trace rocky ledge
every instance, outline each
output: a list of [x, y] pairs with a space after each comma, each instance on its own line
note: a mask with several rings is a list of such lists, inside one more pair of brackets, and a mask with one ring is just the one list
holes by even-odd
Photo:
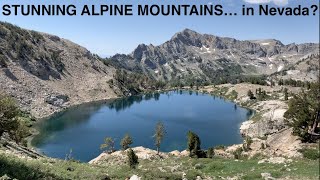
[[[171, 152], [165, 153], [166, 152], [161, 152], [158, 154], [156, 150], [154, 150], [140, 146], [136, 147], [132, 148], [132, 149], [138, 157], [139, 159], [148, 160], [161, 159], [165, 159], [173, 156], [180, 157], [185, 157], [189, 155], [189, 153], [187, 150], [181, 151], [182, 152], [176, 150]], [[97, 157], [88, 162], [90, 163], [88, 164], [103, 164], [107, 163], [114, 164], [114, 163], [119, 164], [126, 161], [127, 155], [127, 150], [124, 151], [120, 150], [112, 153], [103, 152]]]

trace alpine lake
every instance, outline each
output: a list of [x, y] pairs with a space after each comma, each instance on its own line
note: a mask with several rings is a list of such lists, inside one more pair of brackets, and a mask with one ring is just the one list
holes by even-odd
[[148, 148], [155, 149], [153, 134], [154, 134], [156, 125], [160, 120], [165, 126], [166, 134], [161, 145], [160, 151], [167, 152], [175, 150], [181, 151], [187, 149], [187, 131], [193, 131], [201, 138], [201, 148], [205, 149], [219, 145], [231, 145], [243, 142], [239, 128], [242, 122], [250, 118], [254, 112], [249, 109], [243, 108], [230, 101], [224, 99], [220, 97], [191, 91], [178, 90], [159, 93], [154, 93], [100, 102], [89, 103], [69, 108], [65, 111], [59, 113], [37, 123], [36, 127], [40, 133], [32, 139], [31, 143], [39, 151], [50, 157], [65, 159], [66, 155], [70, 154], [75, 159], [83, 162], [87, 162], [96, 157], [102, 152], [100, 146], [104, 141], [104, 137], [111, 137], [115, 139], [115, 145], [116, 149], [120, 148], [120, 142], [124, 135], [128, 133], [132, 137], [133, 141], [131, 147], [142, 146]]

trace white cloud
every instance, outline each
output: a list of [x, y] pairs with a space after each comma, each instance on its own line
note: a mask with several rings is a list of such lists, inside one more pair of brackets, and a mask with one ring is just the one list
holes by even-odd
[[283, 6], [288, 4], [289, 2], [289, 0], [244, 0], [245, 2], [253, 4], [263, 4], [272, 2], [277, 5], [279, 6]]

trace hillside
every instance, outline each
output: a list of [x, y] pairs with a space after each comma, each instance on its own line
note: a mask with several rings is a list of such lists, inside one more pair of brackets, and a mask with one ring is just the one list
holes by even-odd
[[[110, 155], [106, 154], [101, 162], [89, 164], [87, 163], [80, 163], [72, 160], [68, 161], [48, 158], [43, 158], [33, 159], [25, 157], [19, 157], [11, 153], [6, 153], [0, 149], [0, 163], [6, 166], [0, 166], [0, 180], [2, 175], [7, 174], [2, 179], [11, 179], [7, 177], [19, 179], [86, 179], [90, 180], [94, 179], [119, 180], [129, 179], [131, 177], [135, 179], [139, 178], [143, 179], [176, 180], [180, 179], [189, 180], [201, 179], [205, 180], [220, 179], [287, 179], [296, 180], [303, 179], [314, 180], [318, 179], [318, 173], [319, 165], [316, 160], [301, 159], [267, 158], [257, 156], [251, 159], [233, 159], [218, 157], [211, 159], [202, 158], [196, 159], [183, 156], [179, 156], [166, 154], [166, 158], [160, 158], [156, 155], [154, 150], [146, 149], [139, 154], [139, 147], [133, 149], [138, 152], [139, 160], [139, 164], [136, 169], [132, 169], [126, 164], [124, 152], [118, 151]], [[143, 153], [148, 153], [148, 156], [144, 156]]]
[[186, 28], [181, 32], [176, 33], [170, 40], [158, 46], [141, 44], [131, 53], [127, 55], [123, 55], [118, 54], [110, 58], [113, 63], [123, 68], [139, 72], [143, 72], [148, 75], [156, 79], [169, 80], [175, 79], [184, 80], [192, 79], [203, 81], [210, 81], [216, 83], [221, 83], [233, 81], [242, 75], [255, 75], [270, 74], [281, 71], [282, 69], [293, 65], [310, 55], [318, 53], [319, 44], [308, 43], [304, 44], [291, 44], [285, 45], [277, 40], [272, 40], [241, 41], [232, 38], [222, 37], [206, 34], [201, 34]]
[[84, 48], [67, 40], [51, 35], [22, 29], [13, 25], [0, 22], [0, 89], [6, 93], [9, 94], [17, 99], [21, 108], [38, 118], [47, 116], [68, 106], [97, 100], [108, 99], [117, 96], [109, 86], [108, 81], [112, 77], [116, 69], [111, 66], [106, 66], [98, 56], [94, 55]]
[[320, 60], [319, 54], [313, 54], [304, 58], [303, 58], [296, 63], [292, 65], [287, 67], [280, 71], [274, 74], [279, 79], [291, 79], [299, 81], [308, 81], [312, 82], [317, 81], [318, 76], [319, 72], [319, 58]]

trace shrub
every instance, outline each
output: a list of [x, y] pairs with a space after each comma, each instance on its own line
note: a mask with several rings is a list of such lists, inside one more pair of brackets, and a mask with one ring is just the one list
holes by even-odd
[[250, 146], [252, 143], [253, 142], [251, 137], [250, 136], [246, 136], [245, 140], [243, 144], [243, 150], [245, 151], [249, 151], [250, 150]]
[[0, 26], [0, 37], [5, 37], [7, 35], [7, 31], [8, 30], [4, 29], [4, 27]]
[[202, 149], [200, 148], [201, 142], [199, 136], [194, 133], [190, 131], [189, 131], [187, 135], [188, 137], [188, 149], [190, 153], [189, 156], [192, 157], [197, 157], [197, 159], [200, 155], [200, 151]]
[[6, 95], [0, 93], [0, 137], [4, 132], [8, 132], [10, 134], [14, 133], [19, 127], [19, 123], [17, 117], [19, 113], [19, 110], [14, 100], [10, 97]]
[[62, 61], [61, 55], [60, 55], [62, 51], [53, 51], [51, 54], [51, 59], [54, 65], [58, 72], [62, 72], [64, 70], [65, 66], [63, 62]]
[[233, 153], [235, 159], [240, 159], [241, 157], [241, 155], [243, 151], [242, 147], [240, 147], [236, 149]]
[[215, 148], [210, 147], [212, 148], [208, 148], [207, 154], [207, 158], [213, 158], [215, 154], [214, 149]]
[[17, 143], [22, 142], [23, 142], [23, 145], [27, 146], [27, 143], [23, 141], [23, 139], [30, 135], [29, 128], [27, 126], [26, 122], [22, 120], [19, 120], [18, 123], [17, 129], [14, 131], [12, 133], [13, 138]]
[[107, 82], [111, 85], [113, 85], [114, 82], [113, 79], [111, 79]]
[[199, 158], [207, 158], [207, 152], [203, 150], [201, 150], [201, 149], [196, 152], [196, 157]]
[[131, 148], [127, 151], [128, 163], [131, 169], [132, 168], [136, 168], [136, 166], [139, 162], [138, 161], [138, 157]]
[[0, 54], [0, 69], [2, 67], [7, 68], [8, 66], [6, 61], [6, 57], [5, 56]]

